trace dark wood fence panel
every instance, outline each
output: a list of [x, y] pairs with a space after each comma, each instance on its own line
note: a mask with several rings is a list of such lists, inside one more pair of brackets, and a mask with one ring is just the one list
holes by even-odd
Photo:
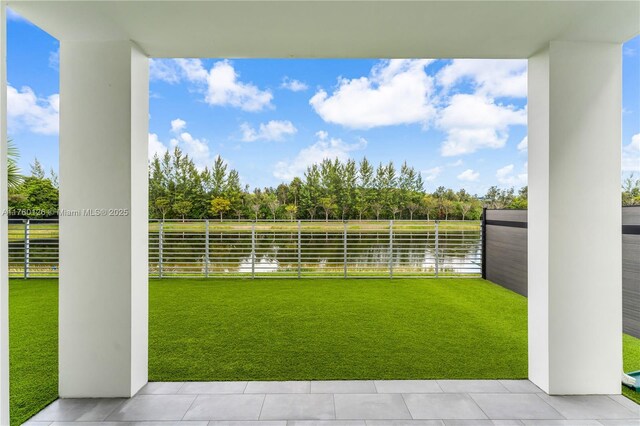
[[[527, 295], [527, 212], [523, 210], [486, 210], [485, 239], [485, 272], [486, 279], [525, 296]], [[640, 206], [622, 208], [622, 251], [623, 331], [640, 339]]]
[[486, 248], [485, 273], [487, 279], [524, 296], [527, 296], [527, 210], [486, 210]]
[[636, 207], [624, 207], [622, 218], [623, 229], [622, 242], [622, 251], [623, 263], [622, 267], [623, 283], [623, 326], [624, 332], [640, 338], [640, 206]]

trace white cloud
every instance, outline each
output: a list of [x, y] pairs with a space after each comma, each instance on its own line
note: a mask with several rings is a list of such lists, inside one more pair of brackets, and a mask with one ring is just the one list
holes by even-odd
[[179, 58], [174, 60], [183, 75], [188, 81], [197, 82], [206, 82], [210, 74], [204, 67], [200, 59]]
[[324, 159], [338, 159], [344, 162], [349, 158], [351, 152], [361, 150], [365, 148], [367, 144], [366, 140], [361, 138], [352, 144], [348, 144], [337, 138], [330, 138], [326, 132], [317, 132], [318, 140], [314, 143], [301, 150], [293, 160], [280, 161], [275, 165], [274, 176], [279, 179], [284, 180], [290, 180], [294, 177], [298, 176], [302, 176], [307, 167]]
[[247, 123], [243, 123], [240, 127], [242, 132], [242, 141], [251, 142], [259, 140], [270, 141], [279, 141], [283, 140], [284, 136], [296, 134], [297, 130], [293, 124], [289, 121], [282, 121], [272, 120], [265, 124], [262, 122], [257, 130]]
[[183, 120], [179, 119], [171, 120], [171, 130], [176, 136], [169, 141], [168, 145], [161, 142], [156, 134], [149, 133], [149, 157], [151, 160], [156, 153], [161, 156], [168, 150], [177, 147], [184, 153], [188, 155], [194, 163], [197, 168], [201, 170], [205, 167], [212, 164], [215, 158], [211, 153], [208, 143], [205, 139], [194, 138], [190, 133], [183, 131], [186, 127], [187, 123]]
[[443, 170], [443, 167], [439, 166], [421, 172], [425, 178], [425, 181], [430, 182], [434, 181], [441, 174]]
[[171, 130], [172, 132], [177, 133], [183, 130], [186, 126], [186, 122], [183, 120], [179, 118], [178, 118], [171, 121]]
[[163, 81], [167, 83], [174, 84], [180, 82], [182, 77], [182, 73], [180, 68], [174, 60], [164, 59], [155, 59], [151, 58], [149, 61], [149, 76], [151, 81]]
[[[215, 63], [209, 72], [206, 78], [207, 83], [206, 102], [211, 105], [222, 106], [231, 106], [239, 108], [246, 111], [259, 111], [268, 107], [272, 107], [271, 102], [273, 95], [268, 91], [262, 91], [254, 85], [249, 83], [244, 83], [238, 80], [238, 75], [229, 61], [224, 60]], [[199, 79], [203, 72], [193, 62], [187, 68], [187, 75], [194, 79]]]
[[468, 80], [474, 84], [476, 93], [492, 97], [510, 97], [523, 98], [527, 96], [527, 60], [465, 59], [456, 59], [437, 73], [436, 81], [447, 90], [457, 83]]
[[480, 174], [477, 172], [471, 169], [467, 169], [458, 175], [457, 178], [460, 180], [470, 182], [475, 181], [479, 178]]
[[483, 148], [500, 148], [504, 146], [508, 138], [508, 129], [510, 125], [526, 125], [527, 121], [526, 109], [517, 109], [513, 106], [496, 104], [492, 99], [481, 95], [465, 94], [457, 94], [452, 96], [448, 105], [438, 113], [437, 126], [448, 134], [441, 148], [441, 155], [446, 156], [452, 156], [472, 153]]
[[383, 126], [418, 123], [426, 124], [434, 115], [435, 109], [431, 103], [433, 88], [433, 78], [425, 73], [425, 68], [432, 60], [415, 60], [396, 59], [381, 62], [372, 69], [370, 76], [351, 79], [340, 79], [336, 90], [331, 95], [321, 89], [310, 99], [309, 103], [325, 122], [337, 124], [352, 128], [366, 129]]
[[55, 94], [51, 95], [46, 98], [39, 98], [30, 87], [24, 86], [19, 90], [9, 85], [7, 87], [7, 114], [10, 130], [13, 132], [23, 130], [27, 130], [34, 133], [50, 135], [59, 133], [59, 95]]
[[303, 82], [300, 81], [295, 79], [290, 79], [289, 77], [285, 77], [282, 82], [281, 86], [280, 87], [284, 89], [296, 92], [304, 91], [308, 89], [308, 85]]
[[59, 46], [55, 51], [51, 51], [49, 54], [48, 63], [49, 67], [57, 71], [59, 70]]
[[524, 171], [518, 174], [514, 174], [515, 166], [512, 164], [510, 164], [501, 168], [496, 171], [496, 177], [499, 183], [506, 186], [523, 186], [527, 184], [527, 163], [523, 166]]
[[260, 89], [253, 84], [240, 81], [238, 75], [230, 61], [224, 60], [216, 62], [209, 71], [205, 69], [200, 59], [176, 59], [172, 60], [160, 59], [150, 61], [150, 79], [158, 80], [173, 84], [185, 80], [195, 84], [205, 97], [205, 101], [210, 105], [219, 106], [230, 106], [253, 112], [274, 107], [271, 103], [273, 96], [270, 91]]
[[167, 148], [159, 139], [157, 135], [153, 133], [149, 133], [148, 138], [148, 156], [149, 160], [153, 160], [154, 156], [158, 155], [158, 157], [162, 157], [167, 150]]
[[633, 135], [630, 143], [624, 146], [622, 152], [622, 171], [627, 172], [640, 172], [640, 133], [636, 133], [638, 134]]
[[182, 132], [170, 141], [171, 148], [178, 147], [191, 158], [198, 169], [202, 169], [213, 162], [213, 158], [211, 155], [208, 143], [203, 139], [194, 138], [189, 132]]
[[522, 152], [527, 151], [528, 149], [528, 136], [525, 136], [517, 146], [517, 149]]

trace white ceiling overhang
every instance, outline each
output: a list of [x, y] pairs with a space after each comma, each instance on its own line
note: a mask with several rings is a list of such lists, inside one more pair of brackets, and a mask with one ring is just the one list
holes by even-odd
[[621, 43], [640, 33], [640, 1], [307, 1], [55, 1], [16, 0], [5, 2], [8, 6], [60, 40], [86, 41], [119, 40], [127, 39], [136, 42], [150, 57], [259, 57], [282, 58], [436, 57], [525, 58], [546, 46], [550, 40], [584, 41]]

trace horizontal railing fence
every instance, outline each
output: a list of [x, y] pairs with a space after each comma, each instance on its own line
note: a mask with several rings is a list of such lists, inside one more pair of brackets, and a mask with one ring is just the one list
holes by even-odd
[[[181, 277], [242, 277], [247, 278], [270, 277], [390, 277], [419, 277], [480, 276], [482, 259], [482, 238], [480, 222], [476, 221], [291, 221], [257, 222], [198, 220], [173, 220], [161, 221], [151, 220], [149, 224], [149, 275], [156, 278]], [[58, 273], [58, 221], [10, 220], [10, 269], [11, 277], [56, 277]]]
[[[526, 296], [528, 283], [527, 246], [527, 210], [486, 210], [483, 221], [485, 232], [486, 257], [482, 275], [488, 280]], [[622, 207], [622, 279], [623, 331], [640, 339], [640, 206]]]

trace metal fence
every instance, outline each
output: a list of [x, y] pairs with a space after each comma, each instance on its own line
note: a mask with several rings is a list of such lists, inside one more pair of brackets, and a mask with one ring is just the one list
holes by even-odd
[[[338, 277], [345, 278], [368, 277], [437, 277], [460, 276], [477, 277], [481, 275], [482, 242], [480, 221], [286, 221], [265, 222], [194, 220], [181, 221], [177, 220], [160, 221], [150, 220], [149, 225], [149, 276], [157, 278], [180, 277], [243, 277], [247, 278], [270, 277]], [[10, 220], [9, 268], [11, 277], [58, 277], [58, 225], [56, 220]]]

